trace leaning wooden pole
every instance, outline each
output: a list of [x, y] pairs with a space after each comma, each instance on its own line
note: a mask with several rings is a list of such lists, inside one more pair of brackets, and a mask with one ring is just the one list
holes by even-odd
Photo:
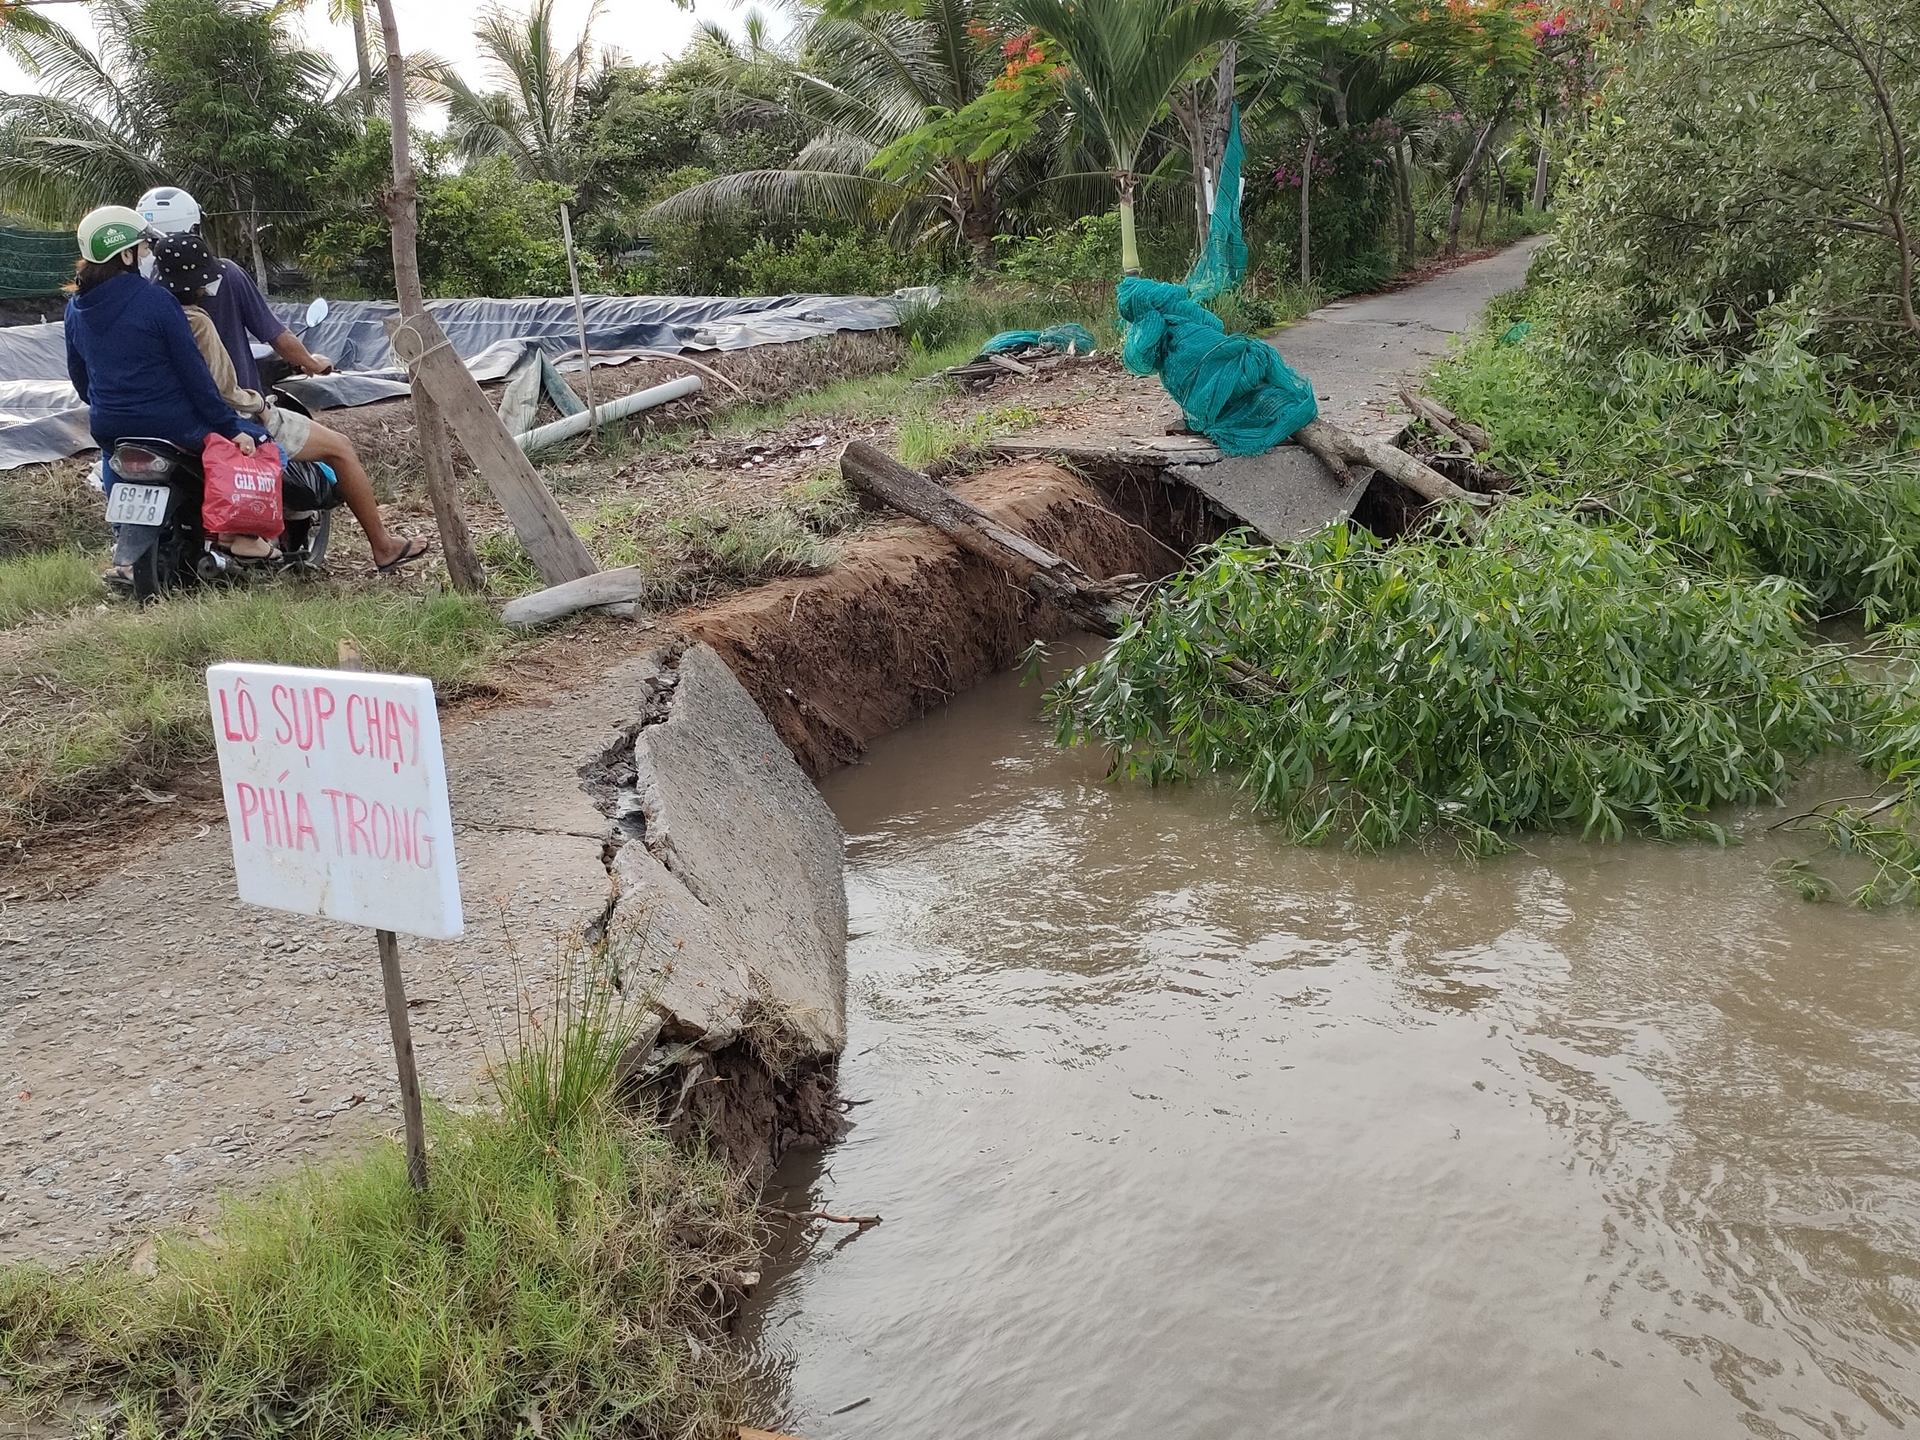
[[928, 524], [966, 550], [1003, 568], [1032, 595], [1059, 607], [1087, 629], [1105, 636], [1117, 635], [1132, 612], [1126, 587], [1095, 579], [1068, 560], [1049, 551], [1013, 531], [920, 472], [908, 468], [864, 440], [849, 441], [840, 459], [842, 473], [851, 485], [903, 513]]
[[[386, 55], [394, 182], [383, 201], [390, 222], [396, 293], [401, 317], [405, 320], [425, 312], [417, 255], [417, 182], [411, 158], [405, 58], [401, 50], [392, 0], [377, 0]], [[417, 436], [427, 487], [451, 581], [456, 589], [468, 592], [483, 591], [486, 578], [458, 492], [447, 431], [440, 408], [423, 385], [412, 386]]]

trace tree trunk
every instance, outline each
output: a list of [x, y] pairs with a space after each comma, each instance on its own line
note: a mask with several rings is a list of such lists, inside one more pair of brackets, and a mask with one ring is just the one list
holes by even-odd
[[1119, 192], [1119, 209], [1121, 228], [1123, 273], [1129, 277], [1141, 274], [1134, 213], [1135, 177], [1131, 171], [1122, 171], [1116, 175]]
[[1300, 278], [1303, 288], [1312, 283], [1310, 239], [1310, 187], [1316, 151], [1317, 127], [1311, 124], [1307, 130], [1300, 181], [1300, 235], [1299, 242]]
[[1413, 164], [1410, 141], [1403, 139], [1394, 147], [1397, 214], [1402, 264], [1411, 264], [1415, 259], [1418, 243], [1417, 217], [1414, 212], [1412, 186]]
[[260, 238], [258, 211], [250, 202], [246, 217], [246, 226], [251, 262], [255, 280], [262, 294], [266, 295], [268, 288], [267, 266]]
[[1537, 143], [1535, 171], [1532, 194], [1532, 207], [1537, 211], [1543, 211], [1547, 206], [1549, 190], [1549, 162], [1546, 133], [1544, 127]]
[[1481, 164], [1494, 131], [1503, 117], [1507, 105], [1504, 100], [1484, 126], [1476, 139], [1465, 168], [1456, 183], [1449, 219], [1446, 253], [1450, 256], [1456, 254], [1466, 206], [1473, 180]]
[[355, 2], [350, 11], [354, 42], [362, 115], [370, 121], [375, 116], [375, 97], [373, 87], [373, 77], [368, 35], [363, 4]]
[[[378, 0], [387, 64], [394, 182], [384, 204], [390, 221], [397, 301], [403, 318], [425, 311], [417, 257], [417, 184], [411, 158], [404, 60], [391, 0]], [[452, 583], [458, 591], [479, 592], [485, 588], [485, 573], [473, 541], [453, 471], [450, 444], [440, 409], [421, 384], [412, 386], [418, 440], [429, 493]]]

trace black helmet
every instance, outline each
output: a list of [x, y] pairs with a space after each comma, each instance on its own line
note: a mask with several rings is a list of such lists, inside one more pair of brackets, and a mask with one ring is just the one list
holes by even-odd
[[222, 274], [219, 262], [201, 238], [189, 233], [162, 236], [152, 242], [156, 280], [183, 304], [198, 302], [207, 286], [219, 284]]

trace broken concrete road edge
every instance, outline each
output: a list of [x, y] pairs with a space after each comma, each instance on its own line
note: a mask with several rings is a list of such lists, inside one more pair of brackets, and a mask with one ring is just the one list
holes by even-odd
[[629, 994], [645, 995], [663, 1022], [636, 1066], [670, 1132], [686, 1140], [702, 1134], [755, 1182], [763, 1181], [786, 1147], [833, 1138], [843, 1126], [833, 1099], [834, 1068], [845, 1043], [846, 925], [842, 831], [828, 806], [745, 690], [713, 649], [699, 644], [656, 651], [639, 676], [639, 707], [634, 719], [580, 771], [584, 787], [612, 823], [606, 858], [615, 893], [598, 930]]

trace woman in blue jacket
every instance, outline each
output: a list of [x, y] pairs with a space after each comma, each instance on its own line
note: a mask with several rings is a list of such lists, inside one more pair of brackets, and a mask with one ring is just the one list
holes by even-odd
[[[211, 432], [227, 436], [246, 454], [269, 437], [263, 428], [242, 418], [221, 398], [180, 305], [166, 290], [145, 280], [137, 270], [138, 247], [144, 236], [144, 222], [128, 207], [106, 206], [89, 213], [77, 227], [81, 256], [75, 292], [66, 309], [64, 326], [70, 380], [89, 409], [89, 430], [106, 457], [122, 437], [160, 438], [196, 455]], [[116, 570], [131, 564], [155, 538], [156, 528], [125, 526], [115, 553]]]

